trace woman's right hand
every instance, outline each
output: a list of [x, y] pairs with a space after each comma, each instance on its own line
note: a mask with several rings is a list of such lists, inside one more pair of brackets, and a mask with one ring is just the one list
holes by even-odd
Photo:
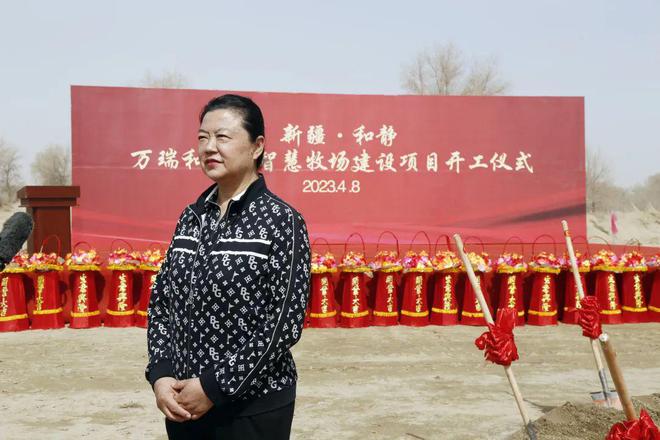
[[172, 377], [162, 377], [155, 382], [154, 387], [154, 392], [156, 399], [157, 405], [161, 412], [170, 420], [177, 422], [183, 422], [191, 419], [191, 414], [178, 404], [175, 399], [177, 392], [173, 387], [178, 381]]

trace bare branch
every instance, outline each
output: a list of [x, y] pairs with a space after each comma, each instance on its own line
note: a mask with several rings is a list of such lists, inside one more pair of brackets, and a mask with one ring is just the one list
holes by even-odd
[[629, 208], [631, 204], [630, 192], [613, 184], [612, 181], [612, 172], [610, 167], [600, 149], [594, 148], [587, 146], [586, 174], [587, 209], [591, 212], [607, 212]]
[[141, 82], [141, 86], [155, 88], [183, 88], [189, 86], [189, 80], [182, 74], [173, 70], [171, 71], [164, 71], [161, 75], [155, 76], [150, 73], [152, 72], [147, 72]]
[[423, 52], [418, 54], [411, 65], [404, 67], [404, 70], [402, 74], [402, 85], [404, 89], [412, 93], [420, 95], [428, 94], [428, 87], [426, 83], [427, 79], [426, 69], [426, 54]]
[[458, 88], [457, 84], [463, 72], [463, 58], [461, 52], [451, 43], [445, 45], [437, 46], [433, 53], [429, 58], [429, 62], [433, 70], [436, 74], [437, 94], [444, 95], [450, 95], [454, 94]]
[[[647, 178], [644, 184], [638, 185], [631, 190], [631, 197], [635, 205], [641, 207], [639, 208], [648, 209], [654, 211], [660, 208], [660, 173], [657, 173]], [[656, 224], [655, 227], [660, 226], [660, 224]]]
[[492, 59], [485, 61], [475, 62], [467, 78], [461, 95], [472, 95], [485, 96], [498, 95], [504, 93], [508, 88], [508, 84], [499, 78], [498, 65], [496, 59]]
[[586, 183], [588, 188], [593, 187], [607, 183], [611, 180], [612, 176], [611, 168], [607, 163], [600, 149], [587, 146], [586, 171]]
[[34, 178], [42, 185], [71, 185], [71, 162], [70, 149], [61, 145], [51, 144], [37, 154], [31, 165], [31, 170]]
[[10, 146], [0, 137], [0, 206], [6, 203], [13, 203], [16, 199], [16, 192], [22, 185], [22, 181], [20, 173], [20, 165], [19, 154], [17, 149]]
[[414, 94], [454, 95], [458, 94], [469, 95], [490, 95], [501, 94], [507, 90], [508, 84], [500, 79], [497, 62], [493, 59], [474, 63], [471, 69], [467, 70], [462, 52], [452, 43], [438, 45], [431, 51], [422, 51], [417, 54], [413, 63], [402, 70], [402, 85], [405, 90]]

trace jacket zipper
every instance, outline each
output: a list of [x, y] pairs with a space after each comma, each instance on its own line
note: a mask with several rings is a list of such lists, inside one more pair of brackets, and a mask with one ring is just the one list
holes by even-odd
[[[193, 281], [194, 277], [194, 268], [200, 247], [203, 239], [202, 232], [204, 225], [203, 220], [191, 209], [190, 209], [200, 225], [200, 233], [198, 246], [195, 252], [191, 271], [190, 292], [187, 300], [188, 308], [188, 326], [186, 336], [187, 355], [185, 365], [184, 375], [186, 379], [190, 378], [191, 339], [192, 337], [191, 331], [192, 321], [192, 312], [194, 301], [193, 302], [194, 290], [194, 285]], [[231, 205], [234, 200], [230, 200], [227, 206], [226, 213], [220, 218], [219, 222], [221, 222], [224, 217], [229, 215]], [[220, 231], [216, 231], [215, 238]]]
[[194, 284], [195, 275], [194, 273], [194, 269], [200, 246], [202, 242], [202, 231], [204, 224], [200, 217], [195, 213], [193, 209], [189, 208], [197, 220], [200, 225], [200, 232], [198, 245], [194, 255], [194, 257], [191, 269], [190, 290], [189, 295], [186, 301], [188, 305], [188, 326], [186, 334], [186, 339], [187, 353], [184, 374], [184, 379], [188, 379], [190, 372], [190, 360], [191, 356], [190, 347], [192, 319], [192, 315]]

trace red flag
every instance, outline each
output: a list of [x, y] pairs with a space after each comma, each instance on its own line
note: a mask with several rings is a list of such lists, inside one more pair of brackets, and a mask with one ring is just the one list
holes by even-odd
[[612, 212], [611, 215], [611, 234], [614, 235], [618, 233], [617, 220], [617, 216], [615, 212]]

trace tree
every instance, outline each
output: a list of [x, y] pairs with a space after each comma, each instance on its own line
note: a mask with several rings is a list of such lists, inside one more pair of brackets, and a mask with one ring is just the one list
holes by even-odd
[[16, 199], [16, 192], [22, 185], [21, 176], [19, 171], [20, 167], [19, 155], [17, 149], [10, 146], [0, 137], [0, 206], [6, 203], [13, 203]]
[[38, 153], [31, 165], [31, 169], [34, 179], [42, 185], [71, 185], [71, 162], [70, 149], [61, 145], [51, 144]]
[[418, 53], [411, 64], [403, 67], [402, 74], [402, 87], [410, 93], [422, 95], [496, 95], [504, 93], [508, 88], [508, 84], [500, 78], [498, 63], [494, 58], [474, 61], [469, 68], [461, 51], [452, 43], [437, 46], [431, 50], [424, 50]]
[[612, 174], [610, 166], [607, 163], [600, 149], [587, 146], [586, 171], [586, 183], [587, 189], [596, 187], [605, 183], [608, 183], [612, 178]]
[[648, 177], [645, 185], [646, 189], [645, 193], [647, 205], [650, 204], [656, 209], [660, 209], [660, 173], [657, 173], [649, 177]]
[[183, 88], [189, 85], [188, 79], [182, 74], [173, 70], [171, 71], [164, 71], [161, 75], [157, 76], [152, 75], [150, 71], [146, 73], [140, 84], [144, 87], [159, 88]]
[[610, 167], [600, 149], [587, 147], [586, 176], [587, 207], [590, 212], [607, 212], [626, 209], [630, 208], [630, 199], [628, 191], [612, 183], [612, 172]]
[[631, 197], [636, 207], [643, 209], [651, 208], [652, 210], [656, 210], [660, 209], [660, 173], [656, 173], [647, 178], [644, 184], [635, 186], [631, 191]]
[[498, 65], [496, 59], [492, 58], [491, 59], [475, 62], [466, 80], [462, 94], [467, 95], [486, 96], [503, 94], [507, 90], [508, 85], [498, 78]]

